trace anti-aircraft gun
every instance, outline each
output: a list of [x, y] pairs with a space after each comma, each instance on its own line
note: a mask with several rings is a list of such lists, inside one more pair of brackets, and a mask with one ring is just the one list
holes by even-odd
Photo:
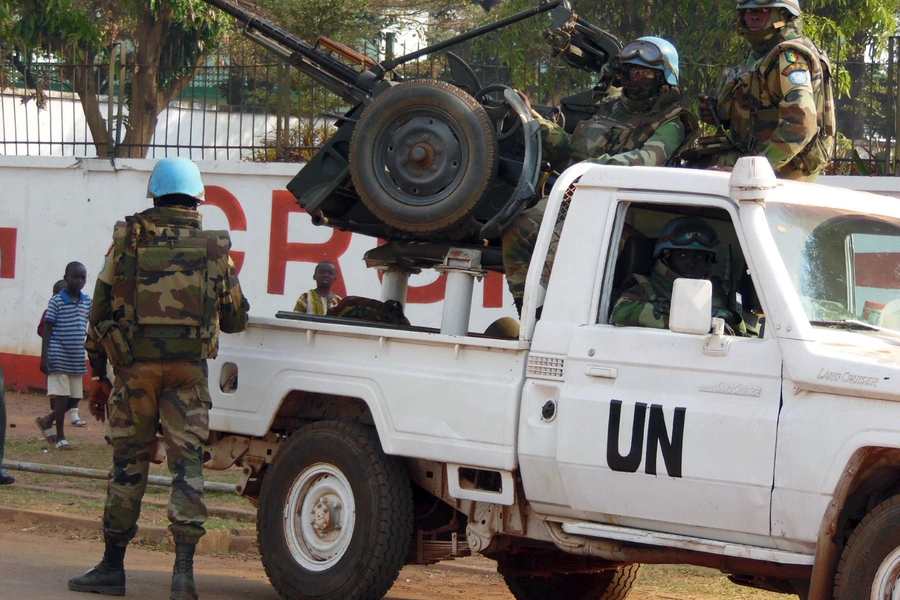
[[242, 22], [246, 35], [343, 99], [351, 108], [336, 118], [337, 130], [287, 186], [315, 223], [387, 239], [391, 243], [372, 252], [395, 259], [406, 254], [410, 267], [443, 260], [447, 248], [471, 246], [495, 249], [493, 260], [484, 256], [481, 267], [499, 269], [499, 236], [508, 224], [535, 198], [541, 173], [541, 152], [538, 124], [517, 91], [499, 84], [484, 84], [462, 58], [447, 52], [451, 82], [428, 79], [404, 79], [394, 71], [398, 66], [548, 11], [554, 22], [543, 34], [555, 52], [575, 67], [600, 73], [600, 81], [595, 89], [563, 101], [562, 108], [572, 125], [589, 115], [594, 94], [603, 93], [614, 75], [608, 65], [622, 46], [616, 38], [579, 18], [564, 0], [555, 0], [394, 59], [378, 62], [341, 43], [320, 36], [314, 46], [229, 0], [204, 0]]

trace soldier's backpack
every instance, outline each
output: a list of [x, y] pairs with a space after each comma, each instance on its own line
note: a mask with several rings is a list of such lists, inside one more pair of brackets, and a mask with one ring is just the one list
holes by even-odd
[[118, 326], [128, 341], [135, 359], [149, 360], [162, 358], [195, 360], [209, 358], [218, 332], [216, 282], [221, 279], [216, 262], [230, 250], [230, 239], [227, 231], [212, 231], [159, 225], [138, 214], [117, 223], [115, 235], [115, 279], [112, 292], [112, 307]]

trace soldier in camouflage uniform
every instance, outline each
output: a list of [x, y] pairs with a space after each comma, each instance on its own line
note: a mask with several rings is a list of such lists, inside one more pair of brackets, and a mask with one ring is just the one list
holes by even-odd
[[[711, 267], [716, 260], [718, 237], [713, 228], [701, 219], [692, 217], [678, 217], [667, 223], [655, 245], [653, 257], [657, 259], [649, 276], [634, 273], [622, 283], [625, 290], [616, 302], [611, 313], [610, 322], [615, 325], [660, 328], [668, 328], [670, 305], [674, 281], [680, 277], [695, 279], [710, 279]], [[746, 329], [739, 316], [727, 309], [722, 287], [714, 284], [712, 317], [724, 318], [731, 334], [746, 335]]]
[[779, 178], [813, 181], [833, 157], [836, 129], [830, 65], [827, 56], [810, 40], [802, 34], [802, 21], [799, 0], [737, 0], [738, 30], [750, 46], [751, 52], [745, 64], [728, 70], [714, 99], [700, 95], [700, 116], [708, 124], [720, 126], [721, 135], [698, 141], [698, 151], [708, 155], [693, 162], [691, 166], [733, 167], [739, 157], [758, 155], [766, 156]]
[[[561, 126], [534, 113], [540, 124], [544, 157], [556, 171], [578, 162], [617, 165], [663, 165], [669, 162], [686, 140], [697, 128], [697, 121], [682, 105], [682, 96], [678, 85], [678, 53], [668, 41], [655, 37], [643, 37], [626, 45], [619, 54], [621, 91], [606, 96], [598, 103], [594, 117], [580, 122], [571, 135]], [[525, 279], [547, 200], [543, 199], [513, 222], [502, 236], [503, 259], [508, 286], [519, 311], [524, 293]], [[552, 250], [547, 260], [552, 264]]]
[[[111, 247], [97, 281], [86, 346], [92, 369], [91, 413], [101, 421], [108, 419], [107, 440], [113, 447], [113, 466], [109, 478], [103, 525], [106, 548], [102, 561], [87, 573], [69, 580], [69, 590], [122, 596], [125, 592], [124, 553], [135, 534], [157, 432], [160, 428], [173, 481], [168, 511], [176, 552], [170, 599], [177, 600], [198, 599], [193, 579], [193, 554], [208, 514], [203, 498], [203, 453], [208, 434], [210, 400], [206, 359], [217, 355], [219, 330], [234, 333], [245, 329], [249, 304], [244, 298], [229, 254], [230, 240], [226, 231], [203, 231], [197, 206], [205, 194], [198, 167], [186, 158], [164, 159], [157, 164], [148, 183], [148, 197], [154, 198], [154, 207], [116, 224]], [[116, 371], [113, 385], [106, 378], [108, 360]]]

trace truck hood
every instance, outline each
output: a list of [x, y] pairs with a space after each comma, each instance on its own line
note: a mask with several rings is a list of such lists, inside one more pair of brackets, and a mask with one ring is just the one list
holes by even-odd
[[810, 341], [782, 339], [781, 344], [784, 350], [785, 375], [798, 389], [832, 393], [841, 395], [884, 399], [900, 401], [900, 336], [873, 331], [846, 331], [815, 328], [816, 339]]

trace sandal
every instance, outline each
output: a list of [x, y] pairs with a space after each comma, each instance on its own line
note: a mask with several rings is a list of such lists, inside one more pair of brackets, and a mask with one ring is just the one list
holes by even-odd
[[55, 446], [57, 450], [68, 451], [72, 450], [72, 446], [64, 439], [57, 441]]
[[83, 427], [87, 425], [87, 423], [83, 420], [79, 418], [79, 419], [76, 420], [71, 422], [71, 425], [78, 427]]
[[49, 428], [45, 428], [40, 417], [36, 417], [35, 422], [42, 434], [46, 441], [51, 444], [55, 444], [57, 441], [56, 436], [53, 429]]

